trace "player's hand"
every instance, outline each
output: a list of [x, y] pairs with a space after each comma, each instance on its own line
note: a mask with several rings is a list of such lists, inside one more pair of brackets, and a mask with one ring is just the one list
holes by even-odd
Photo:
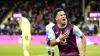
[[65, 40], [64, 39], [68, 38], [68, 34], [66, 33], [62, 34], [62, 32], [61, 30], [59, 37], [57, 37], [61, 40]]

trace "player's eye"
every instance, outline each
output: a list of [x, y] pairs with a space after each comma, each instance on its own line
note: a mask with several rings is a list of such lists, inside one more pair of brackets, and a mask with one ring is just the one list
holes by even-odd
[[64, 16], [62, 14], [59, 16]]

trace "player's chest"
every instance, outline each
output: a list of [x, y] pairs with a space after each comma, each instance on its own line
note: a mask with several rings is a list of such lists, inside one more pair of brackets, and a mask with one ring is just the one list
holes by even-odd
[[59, 35], [61, 31], [63, 35], [65, 33], [70, 34], [71, 30], [70, 28], [66, 28], [62, 29], [58, 28], [58, 30], [57, 28], [55, 32], [56, 36], [60, 36]]

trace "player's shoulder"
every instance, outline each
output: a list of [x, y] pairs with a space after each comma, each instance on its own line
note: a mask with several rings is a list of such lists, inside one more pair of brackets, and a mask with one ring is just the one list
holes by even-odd
[[26, 17], [25, 20], [25, 21], [29, 21]]
[[69, 23], [68, 22], [66, 27], [68, 27], [72, 29], [74, 28], [74, 24]]
[[29, 20], [28, 19], [24, 17], [22, 20], [23, 22], [28, 23], [29, 23]]
[[46, 28], [50, 27], [49, 26], [49, 25], [50, 24], [46, 25]]
[[57, 26], [57, 25], [56, 23], [53, 27], [52, 25], [52, 29], [55, 30]]
[[48, 23], [50, 24], [46, 25], [47, 28], [50, 28], [54, 26], [56, 24], [52, 23]]
[[52, 28], [57, 26], [57, 24], [54, 24]]
[[73, 24], [73, 28], [78, 28], [78, 26], [74, 25]]
[[74, 24], [73, 31], [79, 31], [79, 27], [75, 25]]
[[55, 25], [55, 24], [51, 22], [50, 25]]

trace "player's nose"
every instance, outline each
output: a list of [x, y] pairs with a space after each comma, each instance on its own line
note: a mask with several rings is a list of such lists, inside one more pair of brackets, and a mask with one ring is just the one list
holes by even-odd
[[65, 18], [67, 16], [64, 15], [61, 17]]

